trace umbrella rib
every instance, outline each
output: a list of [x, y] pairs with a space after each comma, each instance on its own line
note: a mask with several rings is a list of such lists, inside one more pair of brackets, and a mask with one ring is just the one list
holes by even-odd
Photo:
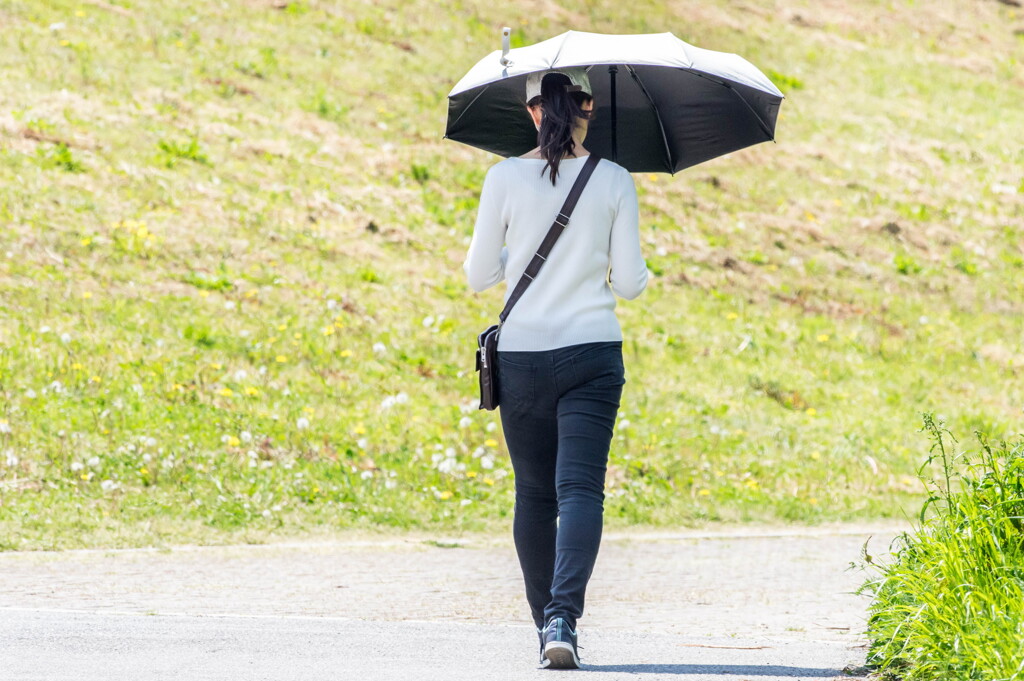
[[[490, 87], [490, 82], [487, 85], [483, 87], [479, 93], [465, 106], [457, 119], [447, 126], [449, 129], [453, 129], [472, 106]], [[447, 133], [446, 131], [445, 137], [447, 137]]]
[[637, 83], [643, 93], [654, 110], [666, 153], [668, 158], [670, 171], [674, 173], [675, 162], [672, 156], [672, 152], [668, 142], [659, 110], [643, 83], [631, 65], [626, 65], [627, 70], [629, 71], [632, 77]]
[[758, 113], [736, 89], [728, 81], [714, 79], [700, 72], [688, 69], [680, 69], [705, 79], [722, 86], [729, 90], [739, 98], [753, 115], [770, 141], [776, 142], [774, 135]]

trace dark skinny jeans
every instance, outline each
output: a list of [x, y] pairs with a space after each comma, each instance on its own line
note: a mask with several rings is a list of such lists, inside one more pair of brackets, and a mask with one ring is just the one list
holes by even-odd
[[535, 624], [540, 628], [554, 617], [562, 617], [573, 630], [583, 613], [585, 593], [596, 560], [602, 533], [605, 478], [611, 438], [625, 380], [621, 341], [579, 344], [545, 351], [499, 351], [498, 356], [500, 416], [515, 475], [514, 541], [524, 577], [527, 598]]

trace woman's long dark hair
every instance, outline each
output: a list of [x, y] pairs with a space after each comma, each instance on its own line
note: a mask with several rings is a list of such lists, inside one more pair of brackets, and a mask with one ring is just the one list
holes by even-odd
[[547, 161], [541, 172], [542, 176], [550, 167], [550, 180], [555, 186], [560, 160], [567, 154], [576, 156], [572, 134], [577, 124], [577, 118], [590, 119], [593, 112], [582, 109], [582, 105], [593, 98], [584, 92], [569, 92], [568, 88], [573, 84], [566, 75], [559, 73], [550, 73], [542, 79], [540, 96], [530, 99], [529, 106], [542, 106], [543, 114], [538, 135], [538, 143], [541, 156]]

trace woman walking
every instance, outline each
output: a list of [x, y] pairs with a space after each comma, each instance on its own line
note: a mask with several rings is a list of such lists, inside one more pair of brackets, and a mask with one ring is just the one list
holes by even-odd
[[[566, 227], [536, 277], [503, 324], [498, 344], [499, 415], [515, 474], [514, 540], [526, 587], [526, 596], [540, 639], [540, 664], [547, 668], [578, 668], [577, 623], [583, 613], [585, 592], [597, 557], [602, 531], [605, 476], [610, 445], [625, 378], [622, 354], [622, 334], [615, 312], [615, 293], [628, 300], [637, 297], [646, 286], [648, 274], [639, 246], [637, 193], [630, 173], [617, 164], [601, 158], [589, 180]], [[504, 160], [489, 168], [482, 189], [478, 215], [464, 268], [471, 287], [479, 292], [507, 279], [506, 301], [533, 257], [590, 154], [583, 145], [593, 108], [592, 90], [584, 67], [530, 74], [526, 86], [527, 111], [538, 130], [538, 147], [525, 155]]]

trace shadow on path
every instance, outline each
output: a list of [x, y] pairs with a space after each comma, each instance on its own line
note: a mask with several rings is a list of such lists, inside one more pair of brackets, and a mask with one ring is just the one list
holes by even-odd
[[581, 671], [604, 672], [611, 672], [690, 675], [706, 675], [710, 674], [729, 675], [810, 678], [828, 678], [843, 677], [843, 671], [835, 669], [810, 668], [767, 665], [725, 665], [691, 664], [629, 664], [597, 665], [584, 663]]

